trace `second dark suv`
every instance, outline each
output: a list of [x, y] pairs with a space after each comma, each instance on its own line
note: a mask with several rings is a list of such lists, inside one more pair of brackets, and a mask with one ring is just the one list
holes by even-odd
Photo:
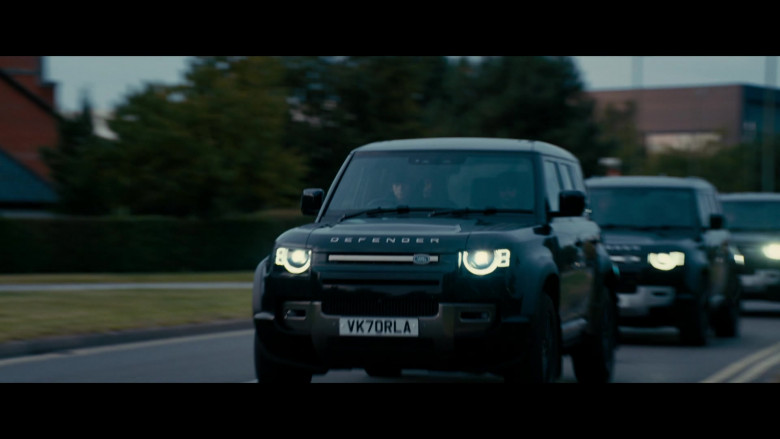
[[737, 264], [730, 242], [730, 232], [725, 228], [721, 205], [716, 188], [703, 179], [659, 176], [617, 176], [592, 178], [586, 181], [589, 190], [591, 217], [600, 225], [607, 250], [621, 272], [617, 289], [620, 325], [633, 326], [674, 326], [679, 329], [681, 339], [686, 345], [706, 345], [710, 326], [719, 337], [738, 335], [740, 293]]

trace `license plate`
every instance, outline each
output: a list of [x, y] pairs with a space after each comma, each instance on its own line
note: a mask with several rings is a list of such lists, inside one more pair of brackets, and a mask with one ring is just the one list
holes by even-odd
[[344, 336], [362, 336], [385, 337], [419, 337], [418, 319], [414, 318], [392, 318], [370, 317], [341, 317], [339, 323], [339, 335]]

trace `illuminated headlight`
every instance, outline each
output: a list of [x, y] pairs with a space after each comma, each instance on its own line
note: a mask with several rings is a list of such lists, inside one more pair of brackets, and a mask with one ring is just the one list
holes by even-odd
[[666, 271], [674, 269], [675, 267], [684, 265], [684, 252], [670, 252], [668, 253], [649, 253], [647, 258], [650, 265], [659, 270]]
[[763, 254], [770, 259], [776, 260], [780, 260], [780, 244], [776, 243], [765, 245], [762, 249]]
[[510, 251], [507, 249], [498, 249], [493, 251], [485, 250], [479, 250], [471, 252], [464, 251], [460, 254], [460, 258], [464, 266], [470, 273], [481, 276], [489, 274], [493, 272], [500, 267], [508, 267], [510, 260]]
[[289, 272], [293, 274], [301, 274], [309, 269], [311, 260], [311, 250], [297, 249], [281, 247], [276, 250], [275, 260], [275, 264], [283, 266]]

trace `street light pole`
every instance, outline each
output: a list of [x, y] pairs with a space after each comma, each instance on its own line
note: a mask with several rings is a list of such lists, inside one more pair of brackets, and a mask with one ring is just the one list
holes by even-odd
[[762, 188], [763, 192], [774, 192], [775, 188], [774, 126], [775, 122], [775, 88], [777, 60], [777, 56], [766, 56], [766, 83], [764, 121], [762, 159]]
[[633, 86], [636, 90], [642, 88], [642, 56], [632, 56], [632, 78]]

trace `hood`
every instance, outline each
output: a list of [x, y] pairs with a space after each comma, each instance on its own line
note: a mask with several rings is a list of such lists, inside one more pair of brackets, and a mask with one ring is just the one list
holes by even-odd
[[617, 248], [638, 250], [643, 247], [670, 246], [677, 247], [681, 246], [694, 245], [693, 235], [689, 232], [671, 231], [664, 231], [660, 232], [648, 231], [624, 230], [616, 229], [606, 231], [602, 230], [602, 240], [608, 251], [613, 248]]
[[738, 244], [763, 244], [771, 242], [780, 242], [780, 231], [747, 231], [731, 230], [731, 241]]
[[314, 250], [337, 251], [360, 253], [380, 252], [387, 253], [429, 252], [446, 253], [455, 252], [465, 249], [470, 236], [476, 232], [497, 232], [527, 227], [531, 224], [508, 223], [493, 219], [487, 220], [482, 218], [466, 219], [399, 219], [379, 218], [375, 219], [355, 219], [333, 224], [323, 225], [312, 229], [305, 244]]

